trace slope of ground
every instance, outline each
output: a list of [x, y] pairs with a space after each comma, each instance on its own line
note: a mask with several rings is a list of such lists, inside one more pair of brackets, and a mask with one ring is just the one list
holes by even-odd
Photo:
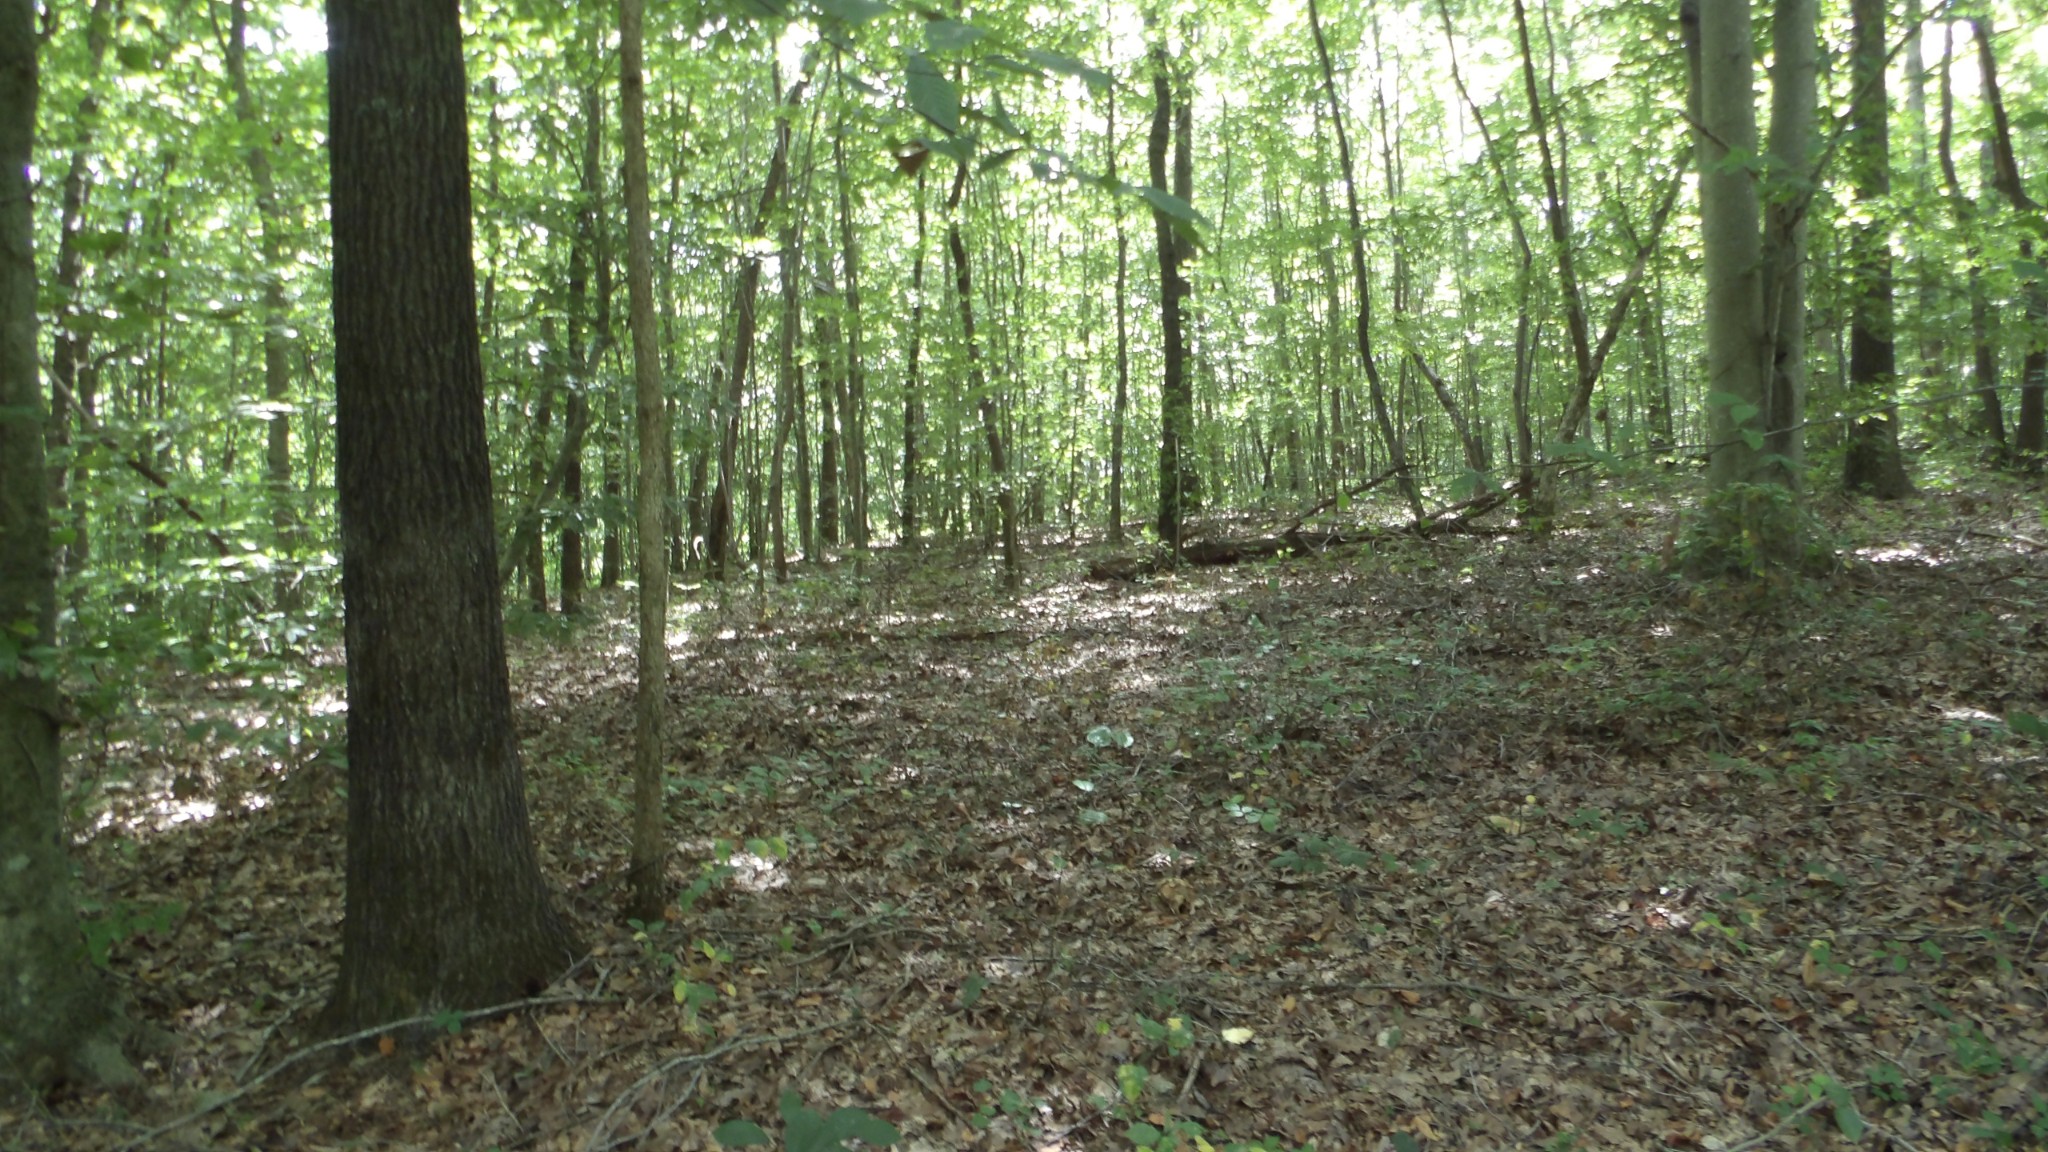
[[980, 556], [877, 557], [858, 583], [845, 572], [684, 605], [671, 636], [676, 888], [691, 893], [669, 923], [633, 928], [615, 918], [626, 845], [632, 654], [625, 605], [572, 631], [522, 636], [512, 668], [539, 840], [592, 953], [541, 1002], [287, 1063], [332, 975], [340, 905], [341, 773], [319, 747], [336, 738], [329, 669], [284, 697], [226, 683], [155, 691], [144, 726], [98, 732], [81, 762], [115, 782], [106, 829], [83, 846], [86, 890], [103, 893], [94, 936], [135, 1016], [164, 1032], [145, 1093], [0, 1109], [0, 1147], [700, 1149], [721, 1120], [772, 1120], [785, 1090], [822, 1110], [853, 1104], [895, 1124], [909, 1148], [1129, 1148], [1149, 1135], [1274, 1148], [1738, 1148], [1855, 1138], [1907, 1149], [2048, 1145], [2048, 759], [2005, 718], [2048, 714], [2048, 566], [2039, 496], [1929, 497], [1900, 511], [1832, 510], [1847, 547], [1838, 575], [1771, 593], [1685, 583], [1661, 568], [1671, 509], [1615, 493], [1544, 538], [1414, 540], [1118, 584], [1086, 581], [1083, 554], [1042, 550], [1026, 595], [1002, 597]]

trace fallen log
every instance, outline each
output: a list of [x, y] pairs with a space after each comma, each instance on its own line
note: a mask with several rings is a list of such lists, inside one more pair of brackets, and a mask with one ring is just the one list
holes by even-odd
[[[1218, 566], [1282, 556], [1303, 556], [1333, 548], [1401, 537], [1425, 539], [1435, 534], [1471, 534], [1489, 531], [1471, 523], [1474, 518], [1496, 509], [1520, 492], [1519, 485], [1492, 491], [1442, 508], [1413, 524], [1383, 528], [1368, 528], [1347, 533], [1302, 529], [1299, 519], [1280, 534], [1245, 538], [1197, 538], [1183, 542], [1178, 559], [1165, 548], [1148, 553], [1115, 555], [1090, 562], [1089, 578], [1109, 582], [1129, 582], [1183, 565]], [[1373, 483], [1393, 475], [1388, 472]]]

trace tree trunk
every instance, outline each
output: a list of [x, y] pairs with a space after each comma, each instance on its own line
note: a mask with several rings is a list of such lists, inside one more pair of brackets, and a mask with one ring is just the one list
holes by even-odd
[[964, 159], [957, 164], [954, 182], [947, 202], [949, 251], [954, 271], [957, 302], [960, 313], [967, 371], [968, 394], [976, 399], [985, 436], [991, 475], [999, 514], [1005, 564], [1005, 585], [1013, 590], [1021, 586], [1022, 573], [1015, 496], [1011, 486], [996, 400], [985, 378], [975, 331], [971, 266], [960, 223], [969, 167]]
[[1884, 499], [1902, 498], [1912, 492], [1898, 441], [1890, 205], [1889, 123], [1885, 13], [1887, 0], [1852, 0], [1851, 105], [1843, 156], [1859, 209], [1849, 227], [1851, 315], [1849, 381], [1853, 403], [1863, 410], [1853, 421], [1844, 462], [1844, 488]]
[[[2036, 266], [2024, 282], [2027, 341], [2021, 372], [2021, 403], [2013, 439], [2013, 451], [2022, 468], [2037, 472], [2044, 464], [2044, 396], [2048, 396], [2048, 280]], [[2041, 207], [2027, 193], [2017, 165], [2008, 118], [1997, 79], [1988, 23], [1978, 19], [1973, 25], [1979, 48], [1980, 71], [1992, 116], [1991, 137], [1995, 188], [2002, 193], [2017, 213], [2036, 213]], [[2022, 262], [2033, 266], [2035, 250], [2032, 240], [2023, 229], [2017, 246]]]
[[644, 0], [622, 0], [620, 11], [621, 122], [624, 141], [624, 189], [627, 212], [627, 269], [630, 329], [635, 373], [636, 435], [640, 465], [636, 494], [638, 598], [635, 715], [634, 816], [627, 896], [629, 914], [644, 921], [659, 920], [667, 902], [663, 727], [668, 664], [665, 634], [669, 583], [663, 509], [669, 463], [668, 432], [654, 310], [652, 232], [645, 128], [643, 42]]
[[[760, 254], [749, 250], [743, 261], [734, 294], [734, 339], [724, 358], [721, 377], [725, 386], [721, 416], [722, 422], [706, 543], [708, 571], [715, 580], [726, 580], [732, 551], [734, 518], [733, 495], [745, 384], [751, 363], [757, 320], [755, 307], [762, 267]], [[777, 117], [775, 142], [768, 173], [748, 234], [756, 240], [765, 235], [768, 222], [786, 181], [791, 133], [789, 115]], [[789, 89], [783, 103], [788, 110], [795, 110], [809, 79], [800, 77]], [[780, 90], [779, 69], [771, 71], [772, 86]]]
[[[1195, 484], [1193, 433], [1193, 387], [1185, 330], [1186, 302], [1192, 287], [1180, 270], [1193, 248], [1180, 234], [1171, 215], [1156, 205], [1152, 211], [1160, 275], [1160, 303], [1164, 360], [1161, 388], [1161, 421], [1156, 528], [1162, 541], [1177, 551], [1180, 547], [1185, 519], [1192, 506]], [[1152, 48], [1155, 109], [1148, 140], [1148, 160], [1153, 186], [1163, 191], [1180, 187], [1180, 148], [1174, 147], [1174, 182], [1169, 184], [1167, 165], [1175, 127], [1172, 81], [1163, 45]]]
[[793, 213], [784, 227], [779, 262], [781, 312], [778, 323], [779, 346], [775, 422], [768, 497], [768, 515], [771, 526], [774, 566], [777, 583], [788, 582], [788, 555], [784, 493], [785, 459], [794, 416], [795, 396], [801, 387], [797, 379], [796, 347], [799, 318], [799, 226]]
[[265, 468], [270, 501], [274, 551], [278, 565], [273, 594], [278, 611], [291, 612], [296, 600], [295, 523], [291, 486], [289, 417], [292, 344], [290, 322], [282, 276], [289, 259], [285, 241], [285, 224], [277, 196], [269, 153], [246, 74], [247, 0], [232, 0], [224, 56], [233, 96], [234, 115], [250, 142], [243, 158], [254, 190], [260, 230], [264, 375], [267, 430]]
[[91, 328], [83, 322], [84, 310], [80, 296], [85, 274], [85, 254], [80, 242], [91, 183], [90, 147], [98, 121], [97, 88], [105, 53], [112, 39], [116, 0], [95, 0], [88, 16], [87, 59], [75, 121], [76, 142], [69, 159], [62, 190], [55, 281], [58, 292], [51, 364], [53, 382], [48, 447], [54, 460], [51, 473], [52, 511], [57, 527], [73, 529], [73, 541], [56, 553], [58, 582], [83, 569], [87, 553], [87, 518], [83, 508], [73, 514], [68, 501], [73, 479], [84, 479], [84, 465], [69, 466], [73, 398], [83, 401], [88, 389], [80, 373], [90, 373]]
[[[590, 420], [589, 392], [610, 339], [609, 301], [611, 284], [602, 202], [602, 95], [595, 82], [584, 92], [584, 146], [580, 178], [578, 222], [570, 260], [570, 311], [572, 320], [569, 347], [573, 376], [569, 383], [564, 451], [563, 497], [566, 507], [560, 543], [561, 569], [559, 588], [561, 612], [568, 616], [580, 612], [585, 583], [582, 440]], [[593, 264], [595, 276], [594, 300], [586, 296], [588, 286], [585, 269]]]
[[[840, 437], [835, 398], [837, 373], [831, 369], [831, 358], [837, 345], [836, 307], [817, 311], [813, 332], [819, 376], [820, 435], [816, 514], [816, 530], [821, 546], [839, 544], [841, 519], [839, 476]], [[835, 295], [827, 266], [823, 273], [825, 297]]]
[[1803, 486], [1805, 398], [1807, 389], [1805, 272], [1817, 101], [1817, 0], [1777, 0], [1773, 21], [1772, 99], [1768, 151], [1771, 196], [1763, 210], [1763, 272], [1764, 314], [1769, 333], [1764, 408], [1766, 457], [1760, 477], [1796, 490]]
[[920, 165], [916, 178], [915, 205], [916, 224], [912, 287], [912, 310], [905, 380], [903, 423], [902, 517], [901, 529], [903, 544], [916, 545], [919, 532], [920, 438], [923, 421], [920, 378], [925, 296], [925, 259], [927, 224], [925, 197], [926, 191], [926, 169]]
[[[1116, 382], [1113, 405], [1109, 491], [1109, 541], [1116, 545], [1124, 542], [1124, 455], [1129, 403], [1128, 238], [1125, 229], [1121, 200], [1112, 203], [1115, 215], [1116, 255], [1117, 262], [1114, 301], [1117, 345], [1116, 358]], [[1108, 116], [1105, 144], [1107, 155], [1107, 180], [1113, 187], [1117, 180], [1116, 95], [1115, 85], [1107, 88]]]
[[536, 991], [560, 972], [579, 950], [540, 871], [530, 832], [505, 668], [474, 278], [464, 66], [459, 15], [454, 4], [417, 5], [400, 0], [330, 0], [328, 56], [338, 483], [347, 662], [348, 848], [340, 972], [325, 1022], [342, 1032], [436, 1008], [486, 1006]]
[[833, 147], [837, 180], [838, 220], [845, 285], [846, 401], [840, 414], [846, 441], [845, 449], [850, 541], [856, 549], [865, 550], [869, 542], [866, 431], [866, 397], [862, 347], [862, 325], [859, 282], [859, 259], [851, 201], [851, 179], [846, 163], [843, 103], [840, 131], [834, 134]]
[[[1362, 217], [1350, 149], [1329, 52], [1323, 33], [1316, 0], [1309, 0], [1310, 24], [1321, 67], [1323, 83], [1338, 147], [1339, 164], [1346, 191], [1348, 215], [1348, 241], [1357, 301], [1356, 346], [1367, 375], [1369, 394], [1381, 435], [1387, 447], [1389, 464], [1415, 519], [1424, 517], [1419, 482], [1410, 470], [1404, 440], [1389, 411], [1383, 380], [1370, 338], [1371, 288], [1364, 250]], [[1333, 427], [1338, 420], [1338, 410], [1333, 402]]]
[[[1978, 204], [1963, 193], [1953, 156], [1954, 114], [1952, 71], [1954, 49], [1952, 24], [1946, 28], [1939, 90], [1940, 116], [1936, 151], [1948, 199], [1965, 240], [1965, 256], [1971, 316], [1973, 387], [1980, 400], [1980, 430], [1991, 440], [1996, 460], [2005, 463], [2009, 452], [2002, 402], [1997, 385], [1998, 366], [1989, 298], [1982, 281], [1983, 255], [1977, 224]], [[1991, 149], [1987, 141], [1979, 150], [1986, 176], [1985, 186], [1993, 186]]]
[[1, 633], [11, 659], [0, 665], [0, 855], [7, 863], [0, 871], [0, 1067], [6, 1077], [40, 1089], [64, 1080], [104, 1084], [138, 1082], [114, 1040], [118, 1024], [100, 973], [87, 960], [71, 892], [62, 821], [62, 769], [59, 727], [63, 713], [56, 668], [47, 660], [56, 643], [56, 591], [44, 442], [45, 409], [38, 375], [37, 302], [31, 171], [38, 90], [34, 4], [27, 0], [5, 0], [0, 5], [0, 621], [27, 626], [29, 634]]
[[1698, 136], [1710, 421], [1709, 475], [1716, 489], [1757, 481], [1762, 474], [1765, 349], [1760, 208], [1754, 177], [1738, 160], [1757, 152], [1749, 5], [1715, 0], [1686, 0], [1685, 15], [1696, 32], [1700, 59]]

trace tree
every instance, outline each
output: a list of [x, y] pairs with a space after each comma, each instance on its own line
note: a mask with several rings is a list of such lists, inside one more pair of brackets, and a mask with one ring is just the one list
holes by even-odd
[[59, 727], [62, 709], [55, 670], [56, 592], [44, 445], [45, 412], [39, 380], [31, 170], [38, 86], [33, 2], [5, 0], [0, 5], [0, 1079], [42, 1088], [64, 1079], [117, 1084], [138, 1079], [115, 1043], [117, 1025], [99, 972], [88, 963], [70, 891], [70, 870], [61, 823], [62, 779]]
[[[663, 504], [669, 467], [668, 434], [656, 333], [652, 271], [651, 215], [646, 151], [643, 31], [644, 0], [621, 0], [621, 121], [625, 139], [625, 183], [629, 320], [635, 367], [636, 422], [640, 467], [636, 496], [637, 528], [638, 631], [635, 706], [635, 812], [628, 898], [631, 914], [643, 920], [657, 920], [666, 901], [662, 727], [667, 676], [666, 627], [668, 580], [663, 544]], [[742, 305], [751, 315], [750, 297]]]
[[338, 487], [347, 651], [348, 846], [341, 965], [325, 1022], [342, 1031], [443, 1007], [476, 1007], [533, 992], [562, 970], [578, 949], [543, 880], [530, 832], [505, 666], [472, 250], [468, 139], [460, 13], [454, 0], [331, 0], [327, 7]]
[[1413, 515], [1419, 520], [1423, 517], [1419, 482], [1409, 469], [1403, 436], [1389, 412], [1384, 384], [1371, 337], [1371, 291], [1365, 256], [1362, 216], [1350, 145], [1334, 77], [1334, 72], [1316, 1], [1310, 0], [1308, 8], [1311, 30], [1318, 55], [1324, 91], [1337, 142], [1339, 166], [1347, 197], [1347, 237], [1357, 303], [1355, 330], [1356, 347], [1365, 368], [1375, 419], [1388, 451], [1389, 464]]
[[[1159, 500], [1156, 528], [1161, 539], [1177, 552], [1180, 547], [1185, 518], [1198, 497], [1198, 473], [1195, 463], [1193, 382], [1186, 337], [1186, 309], [1192, 286], [1180, 269], [1193, 254], [1192, 244], [1168, 209], [1155, 203], [1153, 212], [1160, 278], [1160, 305], [1164, 358], [1161, 391], [1161, 424], [1159, 462]], [[1172, 80], [1164, 45], [1152, 48], [1154, 114], [1148, 141], [1148, 161], [1154, 188], [1168, 189], [1168, 153], [1171, 146], [1173, 168], [1171, 189], [1184, 205], [1192, 202], [1191, 106], [1185, 100], [1175, 118]]]
[[1885, 499], [1901, 498], [1913, 490], [1898, 443], [1898, 413], [1894, 400], [1896, 380], [1890, 204], [1889, 118], [1885, 29], [1886, 0], [1853, 0], [1851, 66], [1853, 91], [1849, 127], [1843, 150], [1859, 209], [1849, 229], [1852, 294], [1848, 382], [1854, 402], [1867, 410], [1853, 421], [1844, 462], [1844, 487]]

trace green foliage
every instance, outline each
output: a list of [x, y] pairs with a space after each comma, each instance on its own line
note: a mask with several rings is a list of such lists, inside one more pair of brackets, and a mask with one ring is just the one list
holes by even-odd
[[1815, 574], [1829, 570], [1835, 559], [1824, 531], [1789, 488], [1774, 484], [1743, 483], [1729, 485], [1707, 495], [1679, 538], [1678, 551], [1687, 573], [1700, 578], [1728, 577], [1758, 579], [1780, 573]]
[[[796, 1091], [787, 1091], [780, 1097], [779, 1110], [784, 1126], [782, 1147], [788, 1152], [837, 1152], [857, 1140], [864, 1146], [883, 1147], [896, 1144], [901, 1138], [896, 1128], [863, 1109], [848, 1107], [838, 1109], [826, 1116], [805, 1107]], [[756, 1123], [744, 1120], [723, 1122], [714, 1132], [714, 1137], [723, 1147], [771, 1147], [775, 1141]]]
[[97, 901], [83, 900], [78, 904], [88, 957], [95, 966], [106, 969], [115, 947], [146, 936], [167, 934], [184, 913], [185, 905], [175, 901], [115, 901], [103, 904]]

